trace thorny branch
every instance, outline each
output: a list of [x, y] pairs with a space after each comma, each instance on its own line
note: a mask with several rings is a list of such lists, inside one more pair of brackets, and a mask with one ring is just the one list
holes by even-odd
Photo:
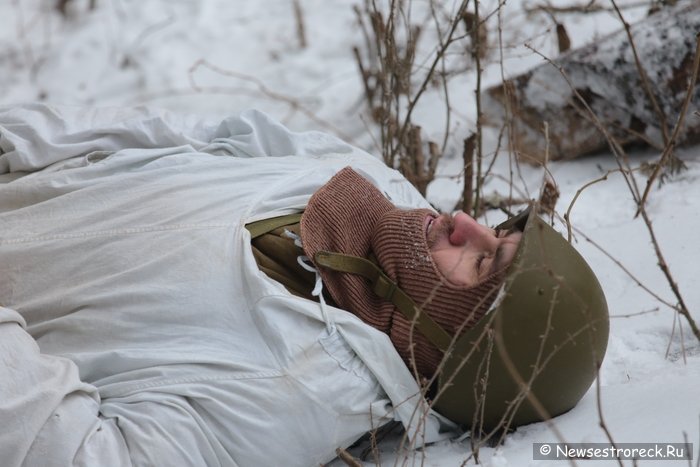
[[641, 288], [656, 300], [674, 311], [678, 311], [678, 307], [675, 305], [662, 298], [647, 286], [638, 278], [616, 258], [599, 244], [593, 240], [593, 239], [578, 228], [574, 228], [577, 234], [581, 236], [589, 243], [608, 258]]
[[277, 101], [283, 102], [295, 111], [298, 111], [313, 121], [325, 128], [329, 129], [341, 138], [351, 142], [351, 137], [321, 118], [316, 115], [302, 104], [299, 100], [272, 90], [256, 77], [232, 70], [227, 70], [212, 64], [204, 59], [200, 59], [193, 64], [188, 71], [190, 84], [193, 90], [197, 92], [204, 92], [209, 88], [204, 88], [198, 85], [194, 77], [195, 73], [201, 68], [206, 68], [218, 74], [238, 79], [255, 85], [260, 94]]
[[609, 171], [602, 176], [589, 182], [588, 182], [578, 189], [572, 200], [569, 205], [563, 217], [565, 221], [567, 228], [567, 240], [570, 244], [572, 241], [572, 235], [571, 212], [574, 205], [583, 191], [589, 187], [600, 182], [607, 180], [609, 175], [613, 172], [619, 171], [617, 170], [613, 171]]
[[658, 117], [665, 145], [669, 144], [667, 117], [662, 109], [659, 105], [655, 95], [650, 85], [648, 76], [645, 69], [640, 60], [634, 40], [631, 31], [630, 26], [624, 18], [615, 0], [610, 0], [617, 15], [624, 27], [634, 58], [636, 67], [644, 90], [652, 106]]
[[[599, 425], [604, 432], [608, 440], [613, 447], [617, 449], [617, 444], [616, 444], [608, 427], [604, 419], [604, 414], [602, 406], [601, 387], [600, 380], [599, 376], [595, 378], [596, 396], [596, 404], [599, 421]], [[620, 466], [620, 467], [624, 467], [622, 461], [618, 455], [616, 455], [617, 460]], [[597, 369], [599, 375], [600, 365]]]
[[[448, 49], [467, 36], [456, 34], [456, 29], [463, 21], [468, 0], [464, 0], [457, 10], [449, 15], [444, 28], [435, 0], [429, 2], [429, 12], [433, 20], [437, 43], [432, 52], [426, 57], [426, 63], [415, 65], [419, 37], [423, 36], [424, 25], [415, 25], [410, 22], [411, 4], [401, 0], [394, 0], [390, 2], [386, 13], [378, 9], [375, 0], [366, 0], [364, 12], [358, 6], [354, 8], [367, 49], [370, 62], [367, 66], [358, 47], [353, 50], [373, 119], [379, 126], [383, 159], [387, 165], [398, 169], [424, 195], [429, 183], [434, 179], [438, 161], [447, 148], [450, 132], [452, 107], [449, 94], [447, 60]], [[445, 127], [441, 148], [430, 140], [424, 145], [418, 125], [412, 122], [413, 111], [430, 86], [440, 86], [444, 95]], [[412, 82], [420, 72], [420, 82], [413, 86]]]
[[667, 280], [674, 295], [678, 301], [677, 312], [684, 316], [696, 338], [700, 341], [700, 330], [687, 307], [677, 284], [672, 276], [659, 245], [653, 226], [645, 207], [641, 202], [641, 195], [631, 170], [628, 157], [621, 145], [614, 136], [610, 134], [578, 91], [563, 68], [537, 50], [526, 44], [528, 48], [554, 66], [566, 81], [576, 98], [586, 110], [596, 127], [605, 137], [625, 179], [635, 202], [647, 228], [660, 268]]
[[[640, 206], [640, 210], [646, 226], [652, 239], [657, 257], [659, 258], [659, 264], [666, 277], [669, 282], [678, 301], [678, 304], [671, 303], [661, 298], [639, 280], [616, 259], [575, 228], [573, 228], [578, 234], [582, 235], [602, 251], [635, 281], [635, 283], [660, 302], [676, 311], [680, 315], [684, 316], [693, 330], [693, 332], [700, 340], [700, 335], [693, 319], [687, 309], [679, 291], [668, 269], [664, 270], [665, 262], [654, 233], [652, 224], [643, 206], [646, 196], [642, 197], [634, 175], [635, 170], [630, 167], [628, 157], [618, 140], [612, 137], [583, 98], [576, 90], [566, 75], [564, 70], [554, 64], [549, 59], [533, 49], [534, 52], [541, 56], [557, 68], [567, 81], [584, 110], [586, 117], [594, 122], [596, 126], [605, 136], [618, 164], [618, 170], [610, 171], [602, 177], [586, 184], [578, 190], [565, 215], [568, 231], [568, 237], [570, 242], [572, 238], [572, 227], [570, 223], [570, 218], [573, 206], [583, 191], [593, 185], [606, 179], [611, 173], [619, 171], [623, 177], [636, 203]], [[413, 127], [410, 122], [411, 112], [416, 104], [417, 100], [427, 88], [428, 82], [428, 77], [421, 84], [416, 95], [408, 99], [408, 105], [401, 126], [396, 121], [393, 127], [388, 129], [382, 128], [383, 136], [390, 136], [397, 139], [384, 139], [384, 141], [398, 141], [397, 134], [404, 135], [410, 132]], [[439, 43], [437, 57], [433, 60], [429, 70], [428, 76], [436, 70], [440, 63], [441, 54], [445, 54], [450, 44], [453, 39], [453, 35], [455, 23], [453, 22], [445, 40]], [[596, 390], [598, 394], [597, 400], [599, 415], [599, 422], [601, 427], [606, 433], [610, 442], [614, 444], [612, 437], [606, 425], [603, 417], [601, 400], [600, 395], [600, 381], [596, 381]], [[478, 452], [479, 446], [483, 445], [487, 440], [492, 439], [497, 436], [496, 432], [487, 433], [485, 438], [475, 439], [472, 440], [472, 456], [478, 456]], [[672, 133], [664, 138], [665, 142], [665, 151], [671, 145], [675, 144], [675, 139], [678, 133], [679, 124], [677, 124]], [[473, 170], [473, 158], [466, 156], [470, 152], [474, 152], [474, 146], [469, 150], [464, 149], [463, 154], [465, 165], [465, 172], [472, 168]], [[525, 390], [522, 395], [521, 400], [515, 402], [512, 409], [517, 411], [517, 405], [527, 398], [527, 391]], [[391, 21], [387, 21], [386, 29], [390, 29], [395, 26], [394, 19], [392, 16]], [[389, 146], [392, 155], [395, 155], [399, 147], [393, 144]], [[395, 109], [397, 117], [399, 108], [397, 100], [393, 100], [391, 105], [396, 105]], [[427, 417], [427, 413], [424, 413], [415, 415], [422, 418]], [[695, 118], [700, 117], [700, 113], [696, 111], [692, 114]], [[528, 385], [527, 381], [522, 381], [524, 389], [527, 389]], [[508, 426], [507, 416], [503, 421], [503, 426]], [[500, 39], [501, 28], [499, 20], [499, 44], [501, 44]], [[479, 118], [480, 112], [477, 110], [477, 125], [479, 122]], [[698, 67], [696, 63], [694, 69], [697, 76]], [[683, 113], [687, 113], [687, 104], [685, 104]], [[441, 362], [438, 372], [442, 371], [443, 367]], [[642, 68], [637, 57], [638, 69]], [[653, 94], [649, 93], [650, 99], [654, 99]], [[591, 1], [588, 5], [594, 5], [595, 1]], [[484, 335], [478, 339], [488, 339]], [[396, 3], [396, 1], [392, 1], [392, 8]], [[663, 128], [668, 129], [667, 125], [663, 124]], [[477, 65], [477, 74], [479, 71], [480, 66]], [[366, 93], [370, 95], [370, 91], [366, 89]], [[465, 6], [467, 2], [464, 2], [460, 5]], [[500, 15], [500, 5], [497, 13]], [[655, 107], [659, 110], [658, 103]], [[378, 46], [376, 50], [382, 50]], [[513, 175], [511, 171], [511, 183]], [[674, 320], [677, 315], [674, 312]], [[451, 379], [447, 378], [448, 384]], [[358, 57], [357, 62], [361, 63]], [[697, 77], [693, 76], [693, 81]], [[470, 436], [475, 436], [473, 432]], [[469, 358], [471, 354], [464, 359]], [[510, 187], [513, 188], [512, 182]], [[477, 176], [476, 180], [480, 180]], [[428, 382], [427, 386], [432, 382]]]
[[473, 199], [473, 186], [472, 184], [474, 175], [473, 171], [474, 161], [474, 146], [475, 135], [473, 134], [464, 140], [463, 151], [464, 175], [462, 202], [462, 212], [471, 212], [474, 207], [475, 210]]
[[[607, 11], [611, 11], [612, 9], [596, 3], [596, 0], [592, 0], [584, 4], [576, 4], [568, 6], [559, 7], [549, 4], [539, 4], [532, 7], [523, 8], [526, 13], [536, 13], [542, 11], [548, 14], [586, 14]], [[628, 9], [641, 7], [645, 7], [649, 5], [649, 1], [640, 1], [642, 2], [628, 3], [621, 7], [623, 9]]]
[[678, 137], [680, 131], [683, 125], [685, 117], [687, 113], [689, 105], [693, 95], [698, 76], [700, 65], [700, 32], [696, 36], [696, 46], [691, 77], [678, 119], [669, 140], [665, 142], [665, 148], [653, 172], [647, 181], [647, 185], [640, 201], [640, 205], [645, 205], [648, 196], [653, 183], [668, 160], [672, 156]]
[[336, 453], [339, 459], [343, 461], [348, 467], [362, 467], [362, 463], [345, 450], [341, 448], [337, 448]]
[[472, 36], [475, 43], [473, 49], [473, 56], [476, 66], [476, 88], [475, 92], [476, 104], [476, 137], [477, 141], [476, 148], [476, 161], [477, 165], [475, 198], [474, 203], [474, 216], [476, 216], [480, 205], [480, 194], [482, 189], [483, 134], [482, 130], [483, 116], [481, 102], [481, 84], [482, 78], [480, 41], [479, 26], [480, 22], [479, 7], [480, 0], [474, 0], [474, 15], [472, 23]]

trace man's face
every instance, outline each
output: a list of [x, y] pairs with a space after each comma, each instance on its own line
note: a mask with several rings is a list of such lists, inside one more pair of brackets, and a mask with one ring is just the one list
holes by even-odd
[[499, 232], [481, 225], [468, 215], [461, 211], [453, 216], [445, 214], [438, 216], [428, 215], [425, 221], [426, 237], [435, 265], [446, 279], [452, 284], [462, 286], [473, 286], [506, 267], [512, 262], [522, 235], [519, 231], [514, 233]]

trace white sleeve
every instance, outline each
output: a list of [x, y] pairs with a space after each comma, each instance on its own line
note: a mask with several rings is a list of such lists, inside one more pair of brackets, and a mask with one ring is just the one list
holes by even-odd
[[100, 108], [53, 106], [38, 103], [7, 109], [0, 109], [0, 175], [19, 172], [31, 172], [43, 169], [54, 163], [96, 151], [114, 152], [124, 149], [142, 148], [146, 149], [177, 147], [187, 145], [198, 151], [240, 157], [267, 157], [284, 156], [319, 157], [330, 154], [357, 155], [373, 157], [329, 134], [315, 131], [303, 132], [292, 132], [283, 125], [259, 111], [250, 110], [218, 122], [197, 116], [141, 107], [131, 108], [108, 107]]
[[57, 162], [96, 151], [106, 151], [111, 152], [129, 148], [158, 148], [188, 145], [198, 149], [209, 143], [216, 135], [218, 124], [193, 115], [179, 114], [141, 107], [131, 108], [96, 108], [61, 106], [51, 106], [43, 104], [29, 104], [24, 106], [0, 110], [0, 174], [15, 172], [29, 172], [39, 170]]
[[99, 418], [99, 397], [94, 387], [80, 381], [76, 365], [68, 359], [41, 354], [37, 343], [24, 329], [26, 324], [21, 316], [11, 309], [0, 307], [0, 418], [3, 424], [0, 439], [0, 458], [4, 467], [121, 466], [131, 466], [127, 446], [114, 420]]
[[217, 132], [217, 136], [206, 150], [210, 152], [218, 152], [239, 157], [271, 157], [292, 156], [321, 158], [331, 154], [348, 156], [352, 155], [371, 158], [373, 157], [336, 137], [327, 133], [316, 131], [297, 132], [291, 131], [281, 123], [273, 119], [264, 113], [256, 110], [248, 110], [238, 115], [227, 118], [221, 124]]

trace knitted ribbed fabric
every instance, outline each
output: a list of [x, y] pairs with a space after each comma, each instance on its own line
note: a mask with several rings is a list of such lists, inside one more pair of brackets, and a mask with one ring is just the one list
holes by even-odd
[[[454, 285], [446, 280], [434, 263], [426, 240], [425, 219], [432, 211], [422, 209], [409, 211], [393, 209], [382, 216], [375, 227], [371, 243], [371, 248], [385, 273], [405, 291], [422, 311], [426, 313], [451, 336], [458, 335], [474, 326], [488, 310], [495, 299], [505, 275], [504, 271], [493, 274], [478, 284], [469, 287]], [[394, 345], [405, 362], [415, 361], [418, 372], [427, 379], [432, 376], [444, 355], [422, 335], [402, 313], [395, 313], [390, 331], [390, 337]], [[413, 355], [410, 351], [413, 343]]]
[[[304, 212], [301, 222], [301, 233], [303, 249], [312, 262], [317, 251], [337, 252], [367, 258], [371, 251], [370, 242], [374, 227], [383, 214], [394, 208], [393, 204], [386, 199], [377, 189], [349, 167], [340, 171], [325, 185], [312, 196]], [[355, 314], [368, 324], [384, 332], [389, 333], [394, 308], [393, 304], [379, 298], [370, 290], [367, 280], [358, 275], [341, 273], [329, 269], [319, 268], [325, 286], [328, 290], [338, 306]]]
[[[350, 168], [344, 168], [312, 196], [301, 220], [301, 233], [304, 250], [312, 260], [318, 251], [327, 251], [367, 257], [372, 253], [386, 274], [406, 292], [420, 308], [452, 335], [470, 329], [488, 309], [495, 298], [504, 274], [499, 272], [473, 287], [462, 287], [448, 283], [434, 264], [427, 243], [424, 224], [426, 216], [435, 213], [428, 209], [398, 210], [370, 183]], [[337, 272], [320, 267], [320, 272], [325, 285], [339, 307], [348, 310], [370, 325], [388, 334], [392, 342], [408, 367], [412, 370], [414, 361], [420, 377], [432, 377], [443, 355], [389, 302], [374, 295], [367, 280], [357, 275]]]

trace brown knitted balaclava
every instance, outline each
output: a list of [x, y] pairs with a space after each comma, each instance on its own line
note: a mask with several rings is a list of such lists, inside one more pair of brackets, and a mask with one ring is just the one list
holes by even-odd
[[[427, 242], [424, 224], [427, 215], [436, 213], [427, 209], [401, 210], [396, 208], [371, 184], [349, 167], [342, 170], [312, 196], [301, 220], [301, 233], [304, 250], [312, 261], [318, 251], [328, 251], [363, 257], [374, 255], [383, 271], [407, 293], [419, 308], [425, 312], [451, 335], [470, 329], [486, 312], [495, 298], [504, 276], [503, 271], [493, 275], [477, 285], [469, 287], [458, 286], [447, 282], [433, 262]], [[368, 324], [388, 334], [395, 347], [408, 367], [413, 371], [413, 361], [420, 376], [431, 378], [443, 356], [441, 351], [428, 341], [392, 303], [380, 298], [373, 293], [367, 280], [358, 275], [338, 272], [319, 267], [323, 282], [338, 306], [351, 312]]]

